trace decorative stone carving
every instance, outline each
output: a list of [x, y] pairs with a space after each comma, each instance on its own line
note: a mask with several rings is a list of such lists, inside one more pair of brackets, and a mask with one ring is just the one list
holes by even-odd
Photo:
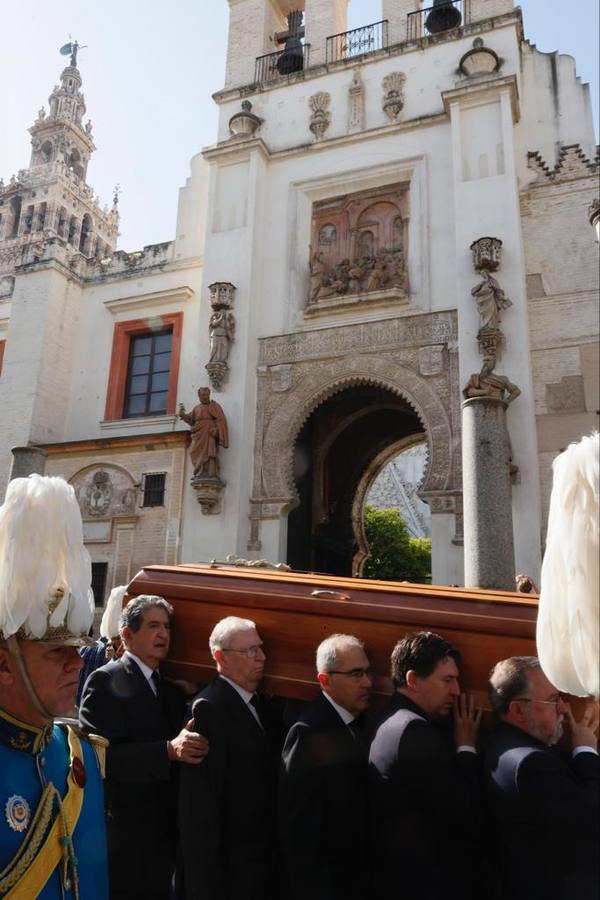
[[312, 113], [309, 124], [310, 129], [318, 141], [322, 138], [329, 127], [330, 121], [329, 107], [331, 98], [329, 92], [319, 92], [309, 97], [309, 103]]
[[310, 282], [308, 305], [327, 299], [390, 290], [403, 294], [407, 294], [407, 277], [405, 251], [408, 231], [408, 187], [403, 184], [396, 184], [318, 202], [313, 207], [310, 259]]
[[211, 386], [217, 390], [221, 390], [226, 380], [229, 371], [228, 362], [231, 345], [234, 341], [235, 325], [235, 318], [230, 309], [233, 303], [236, 288], [233, 284], [225, 282], [217, 282], [210, 286], [210, 302], [213, 311], [209, 321], [210, 358], [205, 367], [209, 376]]
[[[295, 488], [292, 471], [294, 443], [303, 424], [316, 408], [341, 389], [366, 383], [380, 385], [405, 398], [416, 411], [427, 433], [430, 450], [427, 471], [419, 495], [425, 498], [446, 496], [460, 491], [460, 412], [456, 353], [442, 352], [443, 370], [425, 379], [417, 370], [418, 349], [435, 344], [446, 345], [457, 340], [456, 312], [441, 312], [322, 329], [261, 339], [257, 400], [253, 492], [250, 508], [250, 532], [249, 549], [260, 550], [260, 524], [263, 519], [277, 519], [295, 505]], [[277, 390], [277, 380], [271, 376], [273, 368], [289, 367], [291, 384], [285, 395]]]
[[404, 105], [404, 85], [407, 77], [402, 73], [398, 72], [392, 72], [384, 77], [382, 84], [383, 90], [383, 102], [382, 106], [385, 113], [392, 122], [397, 122]]
[[86, 519], [109, 518], [123, 516], [130, 516], [135, 512], [136, 498], [136, 487], [130, 474], [124, 470], [107, 464], [106, 466], [89, 468], [75, 475], [72, 481], [80, 506], [82, 517]]
[[241, 112], [235, 113], [229, 121], [229, 129], [233, 139], [243, 139], [252, 137], [262, 124], [263, 120], [252, 112], [252, 103], [248, 100], [244, 100], [241, 105], [242, 109]]
[[352, 80], [349, 89], [349, 106], [348, 133], [355, 133], [364, 130], [365, 124], [365, 97], [364, 86], [362, 81], [360, 68], [356, 68], [353, 73]]
[[482, 275], [482, 281], [473, 288], [471, 292], [477, 304], [480, 320], [478, 339], [480, 353], [491, 362], [494, 368], [504, 341], [504, 335], [500, 328], [501, 312], [513, 305], [505, 294], [499, 283], [490, 273], [498, 269], [501, 261], [502, 241], [496, 238], [484, 237], [472, 243], [471, 248], [473, 254], [474, 268]]
[[218, 456], [220, 447], [228, 448], [228, 429], [225, 415], [220, 405], [210, 399], [210, 389], [206, 387], [198, 389], [199, 403], [188, 413], [182, 403], [179, 409], [179, 417], [190, 426], [192, 438], [190, 452], [194, 473], [190, 484], [197, 493], [197, 498], [204, 514], [220, 512], [220, 500], [225, 484], [220, 478]]
[[435, 345], [420, 348], [418, 352], [419, 370], [421, 375], [430, 376], [439, 374], [443, 371], [444, 365], [444, 345]]
[[289, 390], [292, 384], [292, 365], [284, 365], [274, 366], [269, 369], [271, 390], [277, 393], [285, 392]]
[[463, 396], [467, 399], [475, 397], [485, 397], [503, 401], [508, 405], [521, 394], [520, 389], [505, 376], [496, 374], [493, 370], [496, 358], [490, 354], [484, 358], [483, 366], [480, 373], [475, 373], [471, 375], [463, 390]]
[[472, 243], [470, 248], [473, 254], [474, 267], [476, 271], [484, 270], [495, 271], [499, 268], [501, 262], [502, 246], [502, 240], [490, 237], [482, 237]]
[[500, 60], [497, 54], [491, 49], [484, 46], [484, 41], [480, 38], [476, 38], [473, 42], [473, 48], [465, 53], [461, 58], [459, 65], [460, 70], [466, 77], [474, 77], [484, 75], [491, 75], [499, 69], [500, 65]]
[[102, 516], [106, 514], [110, 506], [113, 488], [108, 471], [100, 470], [93, 474], [92, 482], [87, 489], [84, 500], [84, 511], [87, 516]]

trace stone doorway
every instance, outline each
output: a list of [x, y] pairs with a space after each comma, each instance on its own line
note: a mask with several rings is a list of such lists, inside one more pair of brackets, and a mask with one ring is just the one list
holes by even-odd
[[354, 558], [364, 559], [365, 552], [361, 504], [358, 512], [356, 501], [357, 493], [362, 493], [365, 476], [390, 448], [424, 439], [424, 428], [415, 411], [405, 399], [380, 385], [360, 384], [342, 390], [330, 397], [315, 410], [300, 430], [294, 448], [293, 473], [299, 503], [288, 516], [287, 560], [295, 570], [307, 570], [343, 576], [355, 574]]

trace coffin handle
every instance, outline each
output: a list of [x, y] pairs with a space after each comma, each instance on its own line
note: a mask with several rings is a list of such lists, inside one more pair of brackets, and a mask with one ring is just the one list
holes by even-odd
[[348, 601], [352, 598], [348, 594], [337, 591], [315, 589], [317, 590], [312, 591], [311, 596], [320, 599], [327, 599], [339, 601]]

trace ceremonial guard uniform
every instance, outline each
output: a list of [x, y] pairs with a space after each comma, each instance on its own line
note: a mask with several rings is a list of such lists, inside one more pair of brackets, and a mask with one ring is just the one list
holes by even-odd
[[0, 509], [0, 897], [18, 900], [106, 900], [108, 893], [105, 830], [103, 812], [103, 757], [106, 745], [104, 738], [86, 737], [76, 728], [56, 722], [54, 717], [67, 714], [73, 705], [81, 662], [76, 648], [92, 624], [94, 609], [89, 593], [91, 569], [82, 538], [80, 514], [72, 488], [61, 479], [36, 476], [11, 481], [4, 504]]

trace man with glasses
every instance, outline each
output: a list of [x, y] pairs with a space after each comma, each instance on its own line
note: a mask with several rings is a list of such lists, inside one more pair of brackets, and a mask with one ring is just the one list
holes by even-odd
[[370, 900], [368, 852], [367, 777], [368, 750], [361, 716], [369, 705], [372, 682], [371, 671], [363, 643], [354, 636], [334, 634], [319, 645], [316, 656], [317, 678], [322, 690], [288, 733], [282, 756], [279, 805], [280, 834], [286, 863], [288, 883], [287, 897], [300, 900]]
[[219, 674], [193, 701], [192, 710], [195, 731], [208, 737], [210, 752], [202, 766], [184, 766], [181, 774], [179, 814], [181, 841], [181, 865], [178, 874], [178, 895], [192, 900], [215, 897], [243, 897], [247, 900], [273, 900], [277, 897], [275, 860], [276, 838], [276, 777], [280, 748], [278, 727], [268, 701], [256, 693], [263, 676], [266, 658], [261, 639], [254, 622], [232, 616], [219, 621], [209, 637], [210, 650]]
[[[490, 740], [486, 755], [485, 769], [491, 809], [495, 817], [502, 897], [518, 900], [542, 897], [546, 900], [597, 900], [599, 895], [598, 872], [598, 810], [600, 766], [597, 750], [598, 706], [588, 705], [579, 721], [575, 720], [569, 706], [545, 675], [536, 657], [513, 657], [497, 663], [490, 675], [490, 702], [500, 721]], [[570, 750], [566, 757], [554, 749], [566, 723]]]
[[399, 893], [425, 900], [480, 900], [482, 894], [478, 884], [479, 838], [481, 830], [481, 791], [476, 741], [481, 712], [475, 712], [473, 700], [460, 693], [459, 678], [460, 653], [440, 635], [427, 632], [408, 634], [396, 644], [391, 656], [391, 675], [396, 689], [383, 721], [377, 730], [370, 752], [370, 803], [375, 861], [375, 898], [385, 900]]

